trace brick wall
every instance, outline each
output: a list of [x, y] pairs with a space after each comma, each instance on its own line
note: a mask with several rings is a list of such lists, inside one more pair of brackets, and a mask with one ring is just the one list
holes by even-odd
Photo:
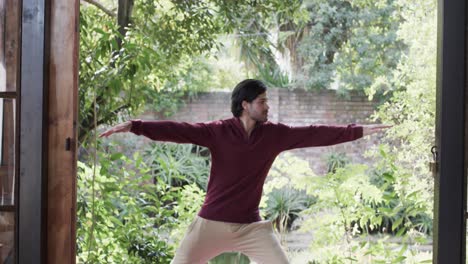
[[[376, 103], [368, 101], [366, 97], [352, 94], [349, 99], [340, 98], [332, 91], [318, 91], [314, 92], [299, 90], [290, 91], [285, 89], [268, 89], [268, 96], [270, 108], [269, 115], [269, 120], [295, 126], [314, 124], [343, 124], [358, 123], [363, 124], [368, 123], [368, 119], [373, 112]], [[196, 122], [202, 122], [233, 117], [230, 111], [230, 92], [211, 92], [199, 94], [196, 98], [187, 101], [185, 106], [181, 108], [179, 112], [169, 118], [165, 118], [156, 113], [148, 112], [141, 116], [142, 119], [168, 119], [177, 121]], [[371, 137], [333, 146], [325, 147], [308, 148], [289, 151], [309, 161], [311, 167], [318, 175], [326, 172], [326, 157], [332, 153], [343, 153], [354, 162], [367, 162], [362, 154], [370, 145], [378, 143], [378, 136]]]

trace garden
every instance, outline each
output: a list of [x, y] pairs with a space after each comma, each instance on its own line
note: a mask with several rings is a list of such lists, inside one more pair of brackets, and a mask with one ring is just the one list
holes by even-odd
[[[367, 162], [355, 162], [342, 152], [325, 156], [326, 172], [317, 173], [304, 158], [285, 151], [276, 159], [267, 178], [260, 207], [262, 217], [271, 221], [292, 263], [432, 263], [433, 178], [428, 166], [433, 156], [427, 155], [434, 144], [436, 68], [436, 0], [354, 0], [293, 0], [207, 1], [83, 0], [80, 9], [79, 128], [77, 226], [77, 263], [169, 263], [186, 230], [202, 205], [210, 170], [210, 152], [196, 145], [154, 142], [139, 144], [140, 138], [128, 134], [102, 139], [96, 136], [106, 128], [152, 111], [170, 118], [200, 93], [214, 91], [229, 91], [244, 78], [257, 78], [276, 89], [315, 91], [332, 91], [341, 99], [356, 93], [377, 104], [367, 123], [393, 124], [374, 146], [363, 151]], [[239, 253], [223, 253], [209, 263], [250, 263], [248, 258]], [[291, 245], [299, 239], [301, 246]]]

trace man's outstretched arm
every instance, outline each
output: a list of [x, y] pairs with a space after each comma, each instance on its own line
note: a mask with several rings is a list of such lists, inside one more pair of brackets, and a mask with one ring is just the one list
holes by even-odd
[[184, 122], [164, 121], [154, 121], [132, 120], [117, 125], [100, 134], [100, 137], [107, 137], [115, 133], [131, 132], [137, 135], [143, 135], [153, 140], [180, 143], [189, 143], [209, 147], [214, 138], [208, 124], [202, 123], [196, 123], [192, 124]]
[[384, 125], [357, 125], [353, 124], [344, 126], [316, 125], [293, 127], [280, 124], [278, 132], [278, 139], [281, 151], [298, 148], [321, 146], [328, 146], [355, 140], [367, 135], [369, 135], [383, 131], [392, 126]]

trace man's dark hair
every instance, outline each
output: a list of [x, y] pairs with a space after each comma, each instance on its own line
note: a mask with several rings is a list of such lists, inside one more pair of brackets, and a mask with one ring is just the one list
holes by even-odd
[[259, 95], [266, 92], [267, 88], [265, 84], [259, 80], [251, 79], [247, 79], [237, 84], [232, 93], [231, 98], [231, 111], [235, 117], [241, 116], [243, 110], [242, 103], [243, 101], [252, 102]]

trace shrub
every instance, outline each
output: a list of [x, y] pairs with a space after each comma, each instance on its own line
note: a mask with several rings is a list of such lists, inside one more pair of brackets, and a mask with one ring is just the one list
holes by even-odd
[[330, 173], [335, 173], [338, 168], [342, 168], [343, 167], [349, 163], [349, 158], [347, 158], [345, 153], [331, 153], [326, 157], [327, 163], [327, 172]]
[[275, 188], [271, 192], [267, 194], [267, 198], [266, 207], [263, 209], [267, 218], [272, 221], [274, 225], [281, 234], [291, 227], [292, 222], [298, 217], [300, 212], [301, 212], [307, 208], [316, 201], [314, 198], [307, 195], [304, 190], [298, 190], [290, 186], [286, 186], [279, 189]]
[[77, 263], [169, 263], [172, 258], [173, 249], [164, 237], [166, 232], [176, 224], [173, 206], [178, 197], [179, 193], [159, 179], [156, 184], [141, 184], [152, 179], [148, 168], [137, 153], [130, 159], [119, 153], [108, 155], [104, 153], [98, 166], [89, 166], [79, 161], [78, 168], [78, 191], [77, 214], [78, 219], [77, 234]]
[[293, 222], [299, 215], [302, 211], [312, 205], [315, 201], [316, 197], [307, 194], [302, 179], [315, 177], [307, 161], [299, 158], [289, 153], [286, 153], [278, 158], [272, 166], [265, 185], [262, 200], [260, 204], [261, 212], [263, 217], [271, 220], [276, 228], [282, 236], [291, 226]]
[[195, 145], [187, 144], [161, 143], [151, 143], [149, 147], [144, 152], [145, 160], [151, 169], [151, 175], [163, 180], [167, 184], [171, 186], [182, 186], [194, 183], [203, 190], [206, 190], [207, 181], [210, 170], [210, 161], [207, 149]]
[[[342, 168], [338, 168], [334, 173], [329, 173], [323, 177], [314, 177], [306, 180], [303, 184], [307, 186], [307, 193], [318, 196], [317, 203], [304, 212], [312, 217], [305, 221], [302, 230], [307, 231], [312, 230], [315, 236], [312, 245], [313, 249], [321, 258], [316, 261], [330, 261], [335, 258], [333, 263], [369, 261], [373, 263], [400, 263], [414, 253], [414, 249], [407, 248], [410, 243], [422, 243], [426, 241], [426, 234], [430, 234], [431, 226], [430, 216], [427, 212], [429, 202], [425, 198], [424, 193], [409, 183], [410, 176], [404, 169], [396, 167], [392, 156], [387, 155], [385, 148], [381, 148], [380, 157], [373, 167], [357, 164], [349, 164]], [[396, 235], [400, 244], [385, 241], [389, 238], [384, 234], [371, 238], [370, 234], [384, 232]]]

